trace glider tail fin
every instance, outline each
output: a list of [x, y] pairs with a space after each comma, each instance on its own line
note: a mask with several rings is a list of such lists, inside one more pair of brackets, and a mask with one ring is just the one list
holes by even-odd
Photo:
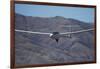
[[58, 44], [59, 39], [55, 39]]

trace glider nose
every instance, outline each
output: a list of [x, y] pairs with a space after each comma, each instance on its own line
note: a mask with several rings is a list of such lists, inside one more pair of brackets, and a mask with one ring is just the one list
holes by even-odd
[[52, 35], [54, 34], [50, 34], [50, 37], [54, 36]]

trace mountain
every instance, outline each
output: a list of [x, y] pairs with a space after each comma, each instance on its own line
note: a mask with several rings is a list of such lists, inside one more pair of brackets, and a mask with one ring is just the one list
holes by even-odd
[[[17, 66], [27, 64], [27, 65], [34, 64], [46, 64], [61, 63], [76, 62], [93, 61], [95, 56], [94, 55], [94, 36], [93, 31], [89, 31], [89, 32], [80, 33], [76, 34], [72, 34], [71, 37], [72, 38], [65, 37], [67, 38], [60, 38], [59, 43], [56, 43], [56, 41], [51, 39], [51, 38], [45, 35], [40, 35], [25, 33], [15, 32], [15, 50], [16, 56], [15, 54], [16, 64]], [[86, 23], [75, 19], [60, 17], [62, 16], [48, 17], [38, 17], [26, 16], [16, 13], [15, 16], [15, 29], [22, 30], [30, 31], [41, 32], [60, 32], [62, 33], [70, 31], [76, 31], [80, 30], [93, 28], [93, 24], [89, 23]], [[70, 25], [71, 27], [71, 28], [69, 27]]]

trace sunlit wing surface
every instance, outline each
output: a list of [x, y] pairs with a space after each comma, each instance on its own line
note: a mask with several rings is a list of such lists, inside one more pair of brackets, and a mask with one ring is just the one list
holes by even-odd
[[51, 35], [53, 33], [49, 33], [37, 32], [29, 31], [19, 30], [15, 29], [16, 32], [20, 32], [27, 33], [38, 34], [47, 35]]
[[95, 29], [85, 29], [87, 30], [83, 30], [72, 32], [60, 33], [62, 35], [73, 34], [79, 33], [86, 32], [94, 30]]

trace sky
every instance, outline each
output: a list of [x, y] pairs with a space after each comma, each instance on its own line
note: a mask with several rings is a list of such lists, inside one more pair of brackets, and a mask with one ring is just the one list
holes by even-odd
[[95, 22], [94, 21], [94, 8], [84, 8], [80, 7], [82, 8], [78, 7], [69, 7], [65, 6], [67, 7], [61, 6], [51, 6], [47, 5], [49, 6], [45, 5], [36, 5], [22, 4], [15, 4], [15, 12], [26, 16], [30, 16], [43, 17], [50, 17], [61, 16], [67, 18], [71, 18], [86, 22], [91, 23]]

